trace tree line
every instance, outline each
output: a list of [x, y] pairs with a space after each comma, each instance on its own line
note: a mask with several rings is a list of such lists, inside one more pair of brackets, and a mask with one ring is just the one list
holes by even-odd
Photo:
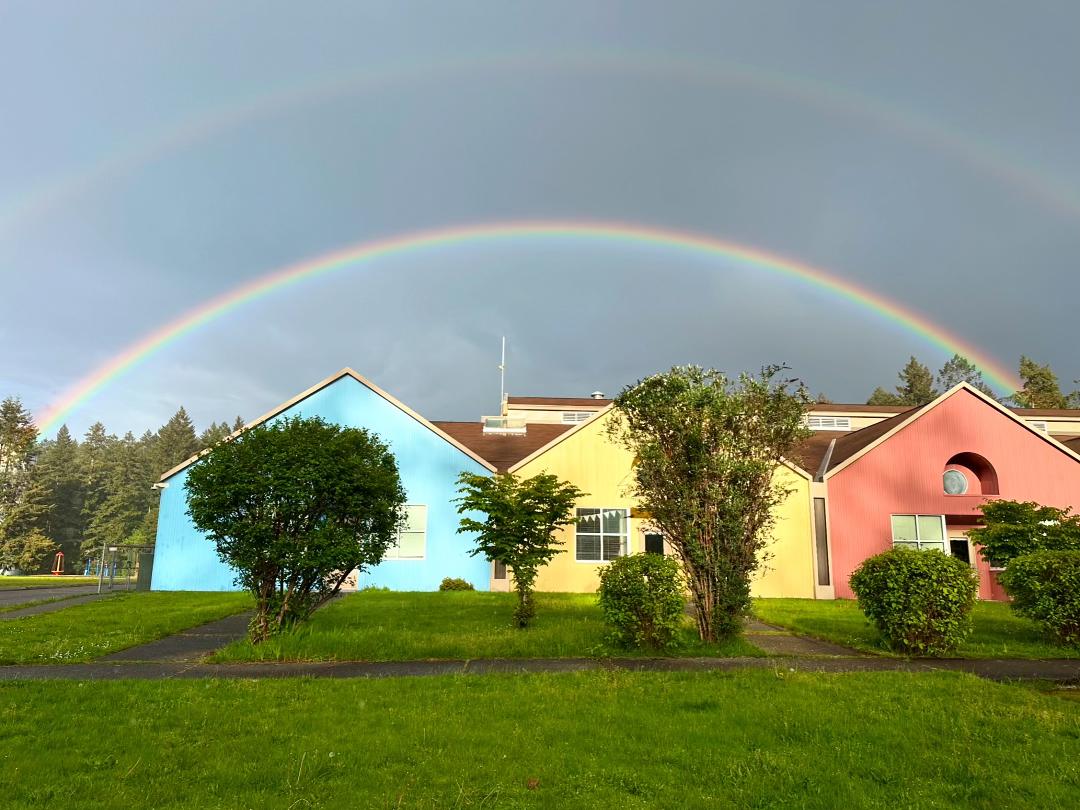
[[962, 382], [966, 382], [990, 397], [1007, 405], [1023, 408], [1050, 409], [1080, 408], [1080, 389], [1067, 394], [1062, 389], [1057, 376], [1048, 364], [1042, 365], [1025, 356], [1021, 357], [1018, 371], [1023, 387], [1006, 398], [998, 397], [984, 380], [981, 371], [967, 359], [957, 354], [945, 363], [935, 376], [928, 367], [913, 356], [898, 374], [899, 383], [892, 392], [879, 385], [866, 401], [870, 405], [891, 405], [918, 406], [931, 402], [941, 393]]
[[85, 559], [104, 545], [149, 545], [155, 541], [159, 494], [151, 488], [163, 472], [244, 426], [242, 421], [213, 423], [199, 435], [183, 407], [156, 432], [147, 431], [137, 439], [130, 431], [121, 436], [109, 433], [103, 423], [94, 423], [79, 441], [62, 425], [54, 439], [41, 440], [32, 417], [16, 396], [0, 402], [0, 569], [18, 569], [28, 573], [49, 570], [57, 550], [65, 553], [65, 573], [79, 573]]

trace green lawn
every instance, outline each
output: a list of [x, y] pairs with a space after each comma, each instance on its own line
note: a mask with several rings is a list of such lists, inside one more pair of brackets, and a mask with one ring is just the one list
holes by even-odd
[[60, 587], [93, 584], [97, 583], [97, 577], [71, 576], [57, 576], [41, 575], [39, 576], [0, 576], [0, 589]]
[[[309, 623], [258, 646], [239, 641], [220, 651], [213, 660], [223, 662], [262, 660], [390, 660], [605, 656], [631, 654], [604, 644], [606, 629], [594, 594], [537, 594], [537, 615], [532, 626], [522, 631], [511, 624], [515, 595], [504, 593], [462, 592], [427, 593], [366, 591], [347, 596], [316, 614]], [[678, 655], [763, 655], [742, 638], [709, 647], [698, 643], [692, 621], [687, 618]]]
[[234, 593], [150, 592], [120, 592], [101, 600], [75, 606], [51, 613], [0, 622], [0, 664], [63, 663], [92, 660], [108, 653], [154, 640], [194, 626], [248, 609], [251, 605], [250, 595]]
[[884, 673], [819, 675], [758, 671], [722, 674], [598, 672], [559, 675], [434, 677], [376, 680], [310, 680], [45, 683], [0, 684], [0, 791], [6, 808], [162, 808], [519, 807], [582, 808], [693, 807], [786, 808], [961, 807], [984, 808], [1075, 807], [1080, 796], [1080, 704], [1021, 687], [995, 684], [964, 675]]
[[[803, 634], [835, 642], [861, 650], [887, 654], [876, 630], [868, 623], [854, 600], [757, 599], [754, 603], [755, 614], [763, 621], [783, 626]], [[959, 657], [976, 658], [1013, 658], [1030, 659], [1053, 658], [1080, 658], [1080, 649], [1057, 646], [1048, 641], [1036, 625], [1015, 615], [1006, 603], [978, 602], [973, 611], [973, 632], [954, 654]]]

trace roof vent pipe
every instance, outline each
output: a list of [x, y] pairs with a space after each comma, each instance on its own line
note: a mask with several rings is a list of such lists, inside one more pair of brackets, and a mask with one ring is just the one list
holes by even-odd
[[605, 394], [600, 391], [594, 391], [589, 397], [595, 400], [601, 400], [605, 399]]

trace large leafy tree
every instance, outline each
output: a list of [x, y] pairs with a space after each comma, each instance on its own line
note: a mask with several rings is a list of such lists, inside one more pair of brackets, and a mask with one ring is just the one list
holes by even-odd
[[[575, 522], [574, 511], [576, 501], [586, 493], [550, 474], [540, 474], [523, 480], [510, 473], [492, 476], [463, 472], [458, 479], [461, 495], [456, 501], [461, 518], [458, 533], [476, 533], [473, 555], [482, 554], [490, 561], [500, 561], [511, 570], [518, 601], [514, 616], [518, 627], [526, 627], [535, 614], [533, 591], [538, 571], [561, 551], [555, 532], [558, 528]], [[477, 520], [469, 514], [478, 512], [484, 515], [484, 520]]]
[[1080, 550], [1080, 515], [1074, 514], [1069, 510], [1027, 502], [995, 500], [983, 504], [979, 507], [983, 514], [983, 525], [970, 531], [968, 536], [980, 546], [979, 552], [985, 560], [999, 566], [1005, 566], [1016, 557], [1038, 551], [1057, 551]]
[[675, 549], [684, 566], [695, 606], [700, 637], [709, 642], [738, 632], [750, 604], [750, 579], [770, 538], [775, 509], [791, 492], [775, 479], [776, 467], [809, 432], [803, 420], [809, 399], [803, 386], [794, 380], [781, 378], [784, 367], [770, 365], [758, 375], [744, 374], [734, 381], [718, 371], [688, 365], [649, 377], [620, 393], [613, 403], [620, 417], [612, 421], [611, 435], [629, 449], [636, 459], [631, 488], [652, 521]]
[[952, 358], [945, 363], [939, 371], [937, 377], [938, 384], [942, 391], [946, 391], [963, 382], [968, 384], [990, 397], [996, 399], [997, 398], [990, 386], [984, 381], [982, 373], [972, 362], [956, 353]]
[[304, 619], [338, 592], [351, 572], [377, 565], [394, 542], [405, 518], [405, 495], [393, 454], [377, 436], [363, 429], [335, 426], [315, 417], [286, 419], [248, 429], [230, 442], [219, 444], [190, 468], [186, 481], [188, 510], [194, 524], [215, 543], [219, 557], [236, 571], [236, 582], [256, 597], [256, 616], [250, 628], [251, 639], [258, 643], [285, 626]]

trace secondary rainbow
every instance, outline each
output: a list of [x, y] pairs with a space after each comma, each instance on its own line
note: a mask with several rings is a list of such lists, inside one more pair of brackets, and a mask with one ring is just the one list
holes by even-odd
[[213, 298], [140, 339], [78, 381], [40, 416], [39, 430], [48, 435], [90, 398], [146, 359], [195, 330], [265, 296], [327, 274], [390, 257], [477, 244], [530, 239], [573, 240], [660, 247], [733, 261], [799, 280], [835, 294], [916, 335], [937, 348], [967, 357], [1001, 390], [1010, 393], [1021, 386], [1014, 374], [985, 352], [897, 302], [809, 264], [752, 247], [701, 234], [623, 222], [532, 220], [472, 224], [420, 231], [362, 243], [280, 268]]

